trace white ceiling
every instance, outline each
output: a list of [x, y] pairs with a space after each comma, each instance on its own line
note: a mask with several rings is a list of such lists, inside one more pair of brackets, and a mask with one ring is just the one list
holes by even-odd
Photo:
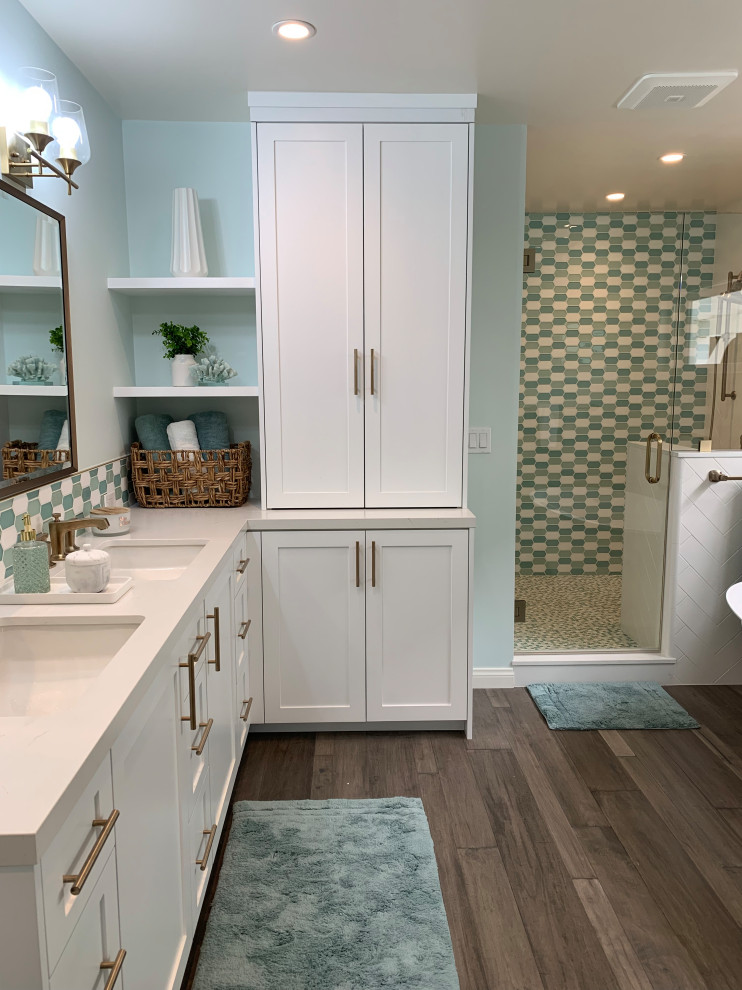
[[[478, 122], [528, 123], [528, 208], [605, 209], [604, 193], [618, 188], [628, 193], [620, 210], [640, 207], [742, 209], [742, 78], [699, 110], [617, 111], [614, 104], [644, 72], [742, 69], [742, 48], [739, 31], [739, 0], [509, 0], [159, 0], [130, 0], [116, 4], [99, 0], [22, 0], [25, 6], [124, 119], [247, 120], [246, 90], [413, 92], [479, 92]], [[287, 16], [309, 20], [317, 26], [317, 37], [302, 43], [283, 42], [271, 33], [271, 24]], [[657, 163], [660, 153], [677, 149], [687, 152], [688, 160], [672, 169]]]

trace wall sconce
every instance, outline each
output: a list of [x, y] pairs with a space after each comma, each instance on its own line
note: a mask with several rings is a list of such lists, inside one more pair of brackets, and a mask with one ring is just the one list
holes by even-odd
[[90, 159], [90, 147], [82, 108], [79, 104], [59, 98], [56, 76], [45, 69], [26, 67], [19, 71], [19, 85], [15, 88], [0, 81], [0, 174], [21, 188], [32, 188], [34, 179], [46, 177], [59, 177], [68, 184], [68, 194], [79, 187], [72, 177], [77, 168]]

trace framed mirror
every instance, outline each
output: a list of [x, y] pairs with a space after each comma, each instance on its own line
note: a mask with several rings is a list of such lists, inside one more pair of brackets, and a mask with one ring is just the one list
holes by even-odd
[[0, 180], [0, 458], [0, 498], [5, 498], [72, 474], [77, 470], [72, 371], [68, 358], [70, 334], [65, 228], [64, 217]]

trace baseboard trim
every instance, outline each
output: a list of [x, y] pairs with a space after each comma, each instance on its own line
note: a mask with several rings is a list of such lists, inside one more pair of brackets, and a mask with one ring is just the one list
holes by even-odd
[[503, 668], [474, 668], [473, 673], [473, 687], [476, 689], [491, 688], [512, 688], [516, 685], [513, 668], [505, 667]]

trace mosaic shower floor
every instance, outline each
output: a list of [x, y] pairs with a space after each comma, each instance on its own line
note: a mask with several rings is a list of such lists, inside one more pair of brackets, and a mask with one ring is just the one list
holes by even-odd
[[515, 584], [516, 598], [526, 599], [526, 622], [515, 624], [514, 652], [567, 652], [583, 650], [617, 650], [637, 648], [637, 644], [623, 632], [620, 625], [621, 575], [516, 575]]

